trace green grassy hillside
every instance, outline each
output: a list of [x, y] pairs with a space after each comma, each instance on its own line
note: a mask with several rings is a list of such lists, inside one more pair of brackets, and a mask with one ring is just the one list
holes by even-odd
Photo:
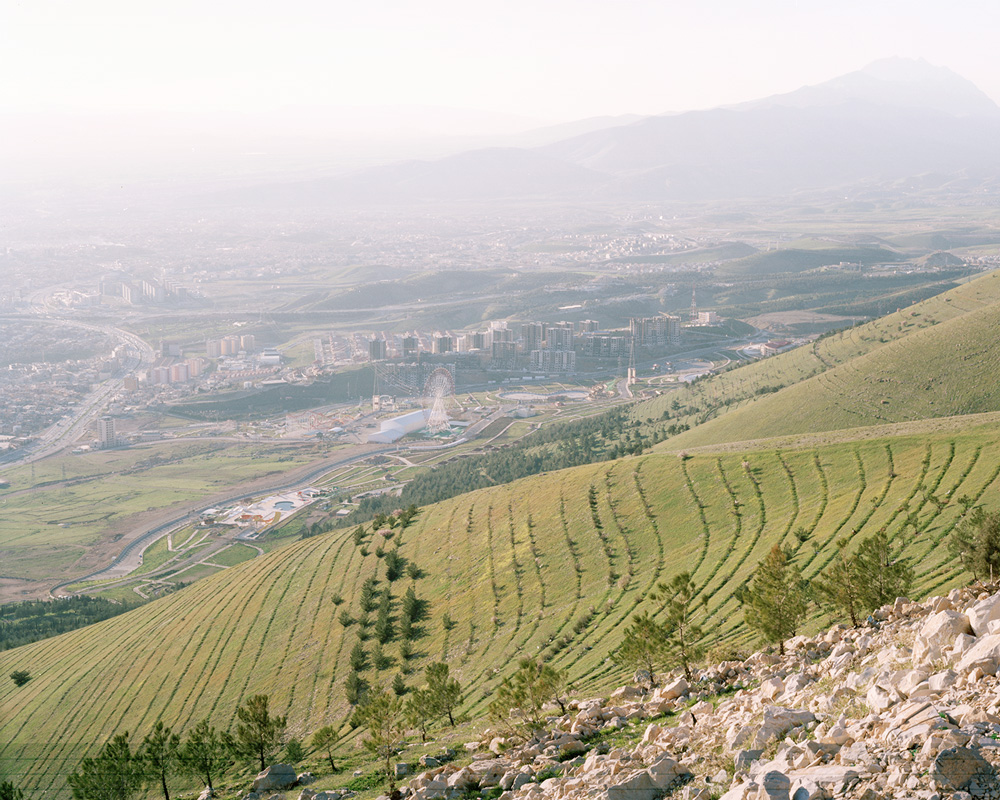
[[708, 443], [850, 427], [1000, 409], [1000, 398], [988, 377], [989, 354], [996, 347], [995, 334], [1000, 317], [1000, 273], [993, 272], [932, 298], [866, 324], [844, 330], [788, 352], [741, 366], [636, 405], [632, 414], [640, 420], [689, 425], [695, 430], [671, 440], [665, 447], [678, 448]]
[[720, 274], [738, 276], [777, 273], [798, 272], [846, 262], [858, 263], [866, 265], [896, 262], [906, 260], [904, 255], [885, 248], [877, 247], [865, 247], [835, 246], [831, 243], [806, 242], [788, 248], [766, 251], [721, 265], [719, 269]]
[[[429, 606], [408, 666], [414, 673], [431, 660], [447, 659], [468, 690], [465, 711], [482, 712], [486, 697], [520, 655], [542, 654], [586, 693], [614, 686], [627, 676], [606, 659], [634, 611], [651, 605], [647, 595], [657, 582], [689, 569], [708, 602], [706, 629], [730, 644], [742, 642], [741, 616], [732, 595], [775, 541], [791, 545], [806, 576], [816, 574], [833, 556], [837, 537], [867, 535], [884, 526], [917, 562], [918, 596], [945, 589], [960, 579], [940, 544], [959, 518], [959, 496], [992, 502], [1000, 469], [997, 422], [973, 417], [980, 428], [869, 439], [845, 434], [824, 447], [768, 447], [740, 452], [699, 453], [686, 460], [663, 452], [562, 471], [464, 495], [423, 510], [411, 526], [384, 545], [402, 540], [401, 553], [424, 573], [388, 584], [376, 549], [382, 537], [368, 541], [365, 556], [346, 530], [308, 539], [204, 580], [180, 592], [112, 620], [0, 654], [0, 675], [27, 668], [34, 677], [24, 687], [0, 681], [0, 762], [29, 792], [67, 797], [65, 775], [116, 732], [146, 733], [158, 719], [181, 731], [207, 716], [216, 727], [228, 727], [242, 698], [267, 692], [296, 735], [307, 735], [323, 724], [343, 720], [348, 711], [343, 684], [360, 626], [339, 623], [340, 611], [360, 615], [360, 586], [371, 576], [398, 601], [410, 584]], [[363, 675], [370, 683], [389, 682], [401, 667], [398, 639], [384, 647], [396, 664], [378, 674], [370, 668]], [[906, 519], [916, 513], [916, 530]]]
[[[706, 444], [830, 430], [1000, 410], [1000, 388], [992, 367], [1000, 358], [1000, 303], [994, 303], [922, 330], [916, 330], [813, 377], [757, 399], [743, 407], [677, 437], [671, 445], [678, 448]], [[926, 312], [916, 308], [908, 313], [915, 319]]]

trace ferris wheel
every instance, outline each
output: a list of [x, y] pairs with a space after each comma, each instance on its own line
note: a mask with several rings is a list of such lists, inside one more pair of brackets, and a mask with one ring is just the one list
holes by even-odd
[[446, 408], [448, 399], [454, 395], [454, 379], [451, 372], [447, 368], [438, 367], [430, 375], [424, 385], [424, 396], [431, 405], [431, 412], [428, 420], [427, 427], [430, 432], [436, 433], [448, 430], [450, 426]]

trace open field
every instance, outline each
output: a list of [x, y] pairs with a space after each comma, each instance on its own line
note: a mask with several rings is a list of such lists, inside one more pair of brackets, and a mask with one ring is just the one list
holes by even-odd
[[178, 506], [208, 502], [212, 496], [246, 490], [265, 481], [275, 482], [289, 470], [319, 461], [330, 452], [314, 445], [239, 444], [212, 442], [159, 442], [148, 445], [48, 459], [30, 467], [21, 467], [4, 473], [11, 485], [0, 493], [4, 513], [0, 521], [0, 547], [5, 575], [27, 580], [55, 581], [76, 574], [85, 574], [122, 548], [123, 537]]
[[[666, 452], [565, 470], [465, 495], [424, 509], [412, 525], [383, 547], [401, 540], [401, 554], [419, 566], [424, 575], [411, 583], [429, 608], [407, 667], [415, 672], [432, 659], [446, 658], [468, 688], [466, 710], [476, 714], [518, 655], [540, 654], [567, 673], [583, 694], [613, 686], [627, 677], [606, 660], [634, 610], [650, 607], [646, 596], [656, 583], [690, 569], [707, 603], [708, 627], [719, 640], [736, 644], [746, 641], [733, 593], [774, 542], [789, 544], [808, 577], [830, 562], [839, 536], [861, 537], [884, 526], [917, 564], [917, 596], [945, 590], [960, 579], [941, 544], [960, 516], [959, 495], [995, 507], [1000, 451], [995, 423], [973, 429], [868, 438], [841, 432], [838, 442], [818, 447], [765, 444], [738, 452], [698, 453], [685, 460]], [[217, 727], [228, 727], [240, 700], [258, 691], [270, 694], [295, 735], [307, 735], [322, 724], [342, 721], [348, 709], [343, 690], [348, 654], [358, 639], [358, 623], [345, 627], [337, 620], [340, 609], [358, 617], [360, 585], [371, 576], [398, 601], [411, 579], [388, 584], [376, 548], [383, 538], [369, 536], [367, 557], [353, 543], [350, 531], [336, 531], [283, 547], [116, 619], [0, 655], [0, 674], [29, 664], [35, 678], [23, 687], [0, 683], [0, 699], [7, 716], [0, 724], [1, 758], [7, 763], [45, 756], [24, 780], [26, 787], [65, 796], [64, 774], [115, 731], [145, 732], [159, 719], [181, 731], [207, 715]], [[387, 681], [403, 666], [395, 640], [385, 646], [395, 663], [389, 670], [363, 672], [370, 684]], [[447, 613], [454, 623], [447, 631], [441, 623]], [[802, 542], [793, 534], [801, 527], [808, 533]], [[916, 513], [916, 529], [906, 521]]]

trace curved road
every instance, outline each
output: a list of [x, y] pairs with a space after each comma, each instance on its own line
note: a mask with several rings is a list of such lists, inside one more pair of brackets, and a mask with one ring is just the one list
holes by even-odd
[[[142, 553], [149, 545], [164, 535], [194, 520], [200, 512], [196, 510], [191, 510], [149, 529], [127, 544], [112, 560], [107, 566], [86, 575], [75, 577], [55, 585], [49, 591], [50, 596], [57, 597], [61, 589], [69, 585], [102, 578], [124, 577], [137, 567]], [[298, 477], [292, 481], [279, 484], [255, 487], [252, 491], [253, 495], [277, 493], [307, 486], [334, 469], [374, 456], [392, 452], [396, 447], [386, 447], [327, 462]], [[247, 490], [226, 497], [213, 499], [209, 505], [227, 505], [247, 496]], [[198, 503], [197, 508], [201, 508], [206, 504]]]

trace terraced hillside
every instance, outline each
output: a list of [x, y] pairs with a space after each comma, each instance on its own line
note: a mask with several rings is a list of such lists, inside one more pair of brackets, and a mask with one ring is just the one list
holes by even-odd
[[1000, 273], [993, 272], [948, 292], [872, 322], [837, 333], [806, 346], [704, 380], [692, 386], [637, 405], [632, 414], [641, 419], [662, 419], [666, 416], [693, 428], [671, 440], [665, 447], [676, 449], [708, 444], [1000, 410], [1000, 393], [987, 365], [994, 363], [1000, 348], [995, 332], [1000, 328]]
[[[940, 590], [960, 580], [941, 543], [961, 515], [959, 496], [996, 506], [1000, 451], [996, 419], [973, 417], [969, 429], [867, 439], [852, 433], [821, 447], [768, 447], [740, 452], [699, 453], [687, 459], [661, 452], [557, 472], [471, 493], [424, 509], [410, 526], [387, 541], [376, 535], [359, 547], [348, 530], [308, 539], [205, 580], [162, 600], [98, 625], [0, 654], [0, 675], [29, 668], [34, 678], [22, 687], [0, 681], [0, 763], [29, 791], [67, 797], [65, 775], [116, 731], [140, 736], [160, 720], [180, 731], [208, 716], [216, 727], [228, 727], [241, 700], [254, 693], [268, 693], [297, 736], [346, 717], [344, 683], [361, 626], [341, 624], [341, 612], [361, 617], [362, 587], [371, 576], [393, 597], [398, 632], [401, 596], [410, 585], [428, 606], [407, 665], [415, 672], [430, 660], [445, 658], [468, 689], [465, 710], [476, 714], [518, 655], [542, 653], [584, 692], [610, 687], [626, 677], [607, 660], [634, 610], [651, 605], [647, 595], [657, 582], [689, 569], [707, 602], [708, 629], [729, 645], [742, 641], [741, 616], [732, 595], [775, 541], [793, 547], [806, 576], [818, 573], [832, 558], [837, 537], [867, 535], [884, 526], [917, 563], [918, 595]], [[396, 545], [423, 574], [388, 582], [378, 548]], [[361, 674], [370, 683], [390, 681], [402, 665], [398, 637], [383, 648], [395, 663], [377, 674], [370, 666]], [[364, 643], [371, 664], [374, 637]]]

